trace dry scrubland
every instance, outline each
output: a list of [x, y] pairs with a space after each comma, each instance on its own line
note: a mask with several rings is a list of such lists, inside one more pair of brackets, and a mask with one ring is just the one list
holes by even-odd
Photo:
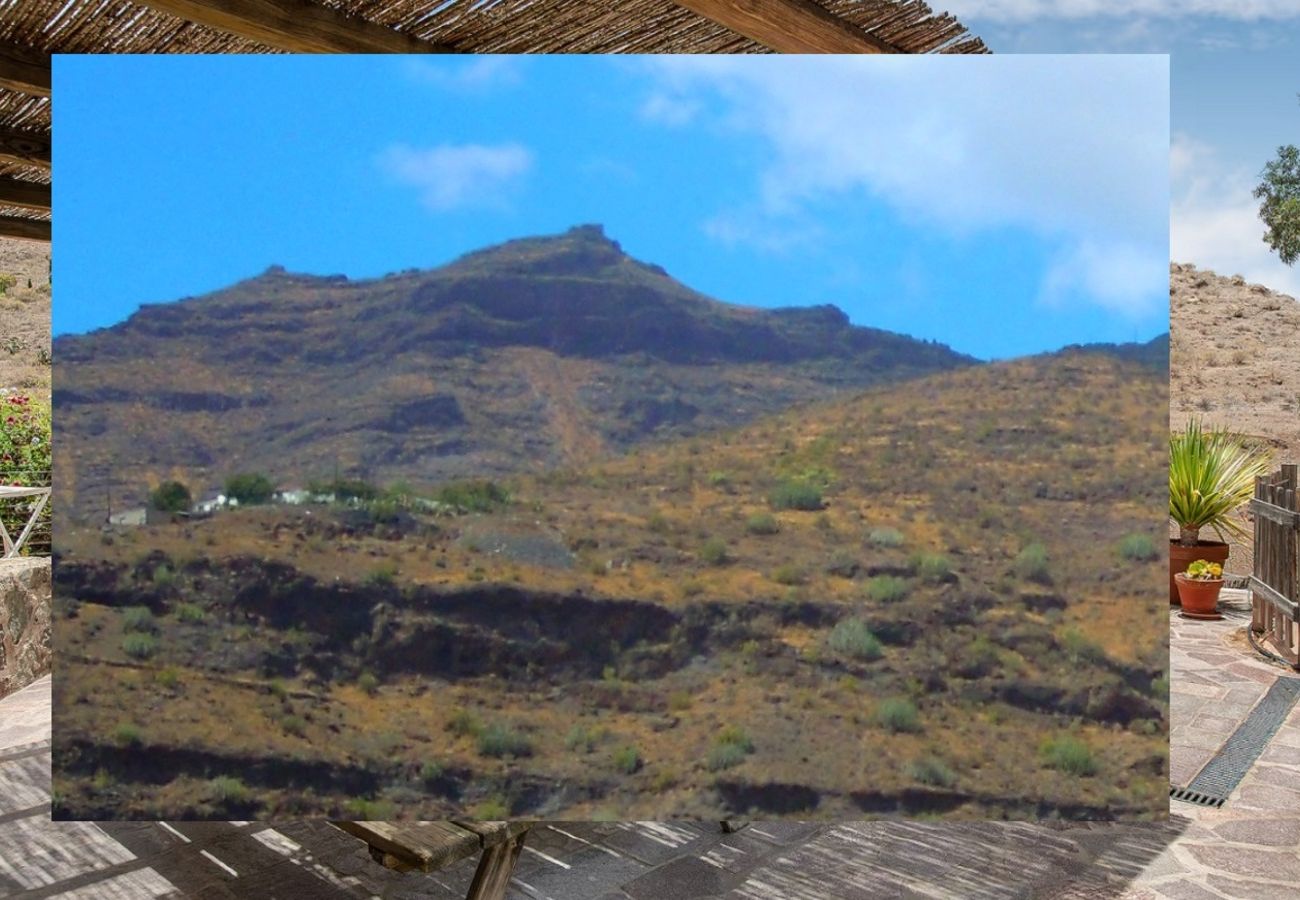
[[0, 388], [10, 388], [48, 398], [50, 387], [50, 317], [49, 246], [43, 243], [0, 238], [0, 284], [5, 285], [0, 297]]
[[[1300, 301], [1237, 277], [1224, 277], [1188, 264], [1172, 264], [1170, 273], [1171, 331], [1170, 425], [1179, 429], [1191, 417], [1198, 417], [1211, 425], [1231, 428], [1274, 449], [1277, 462], [1300, 462]], [[1248, 574], [1252, 568], [1250, 547], [1234, 540], [1227, 568], [1231, 573]]]
[[1167, 646], [1158, 517], [1165, 494], [1165, 374], [1097, 355], [1068, 354], [950, 372], [820, 405], [804, 406], [735, 430], [649, 445], [589, 466], [497, 479], [510, 498], [480, 486], [460, 491], [465, 514], [430, 515], [379, 502], [364, 509], [261, 507], [187, 523], [108, 531], [71, 525], [59, 532], [55, 814], [62, 818], [334, 816], [435, 819], [458, 813], [559, 818], [773, 816], [1165, 816], [1167, 779]]

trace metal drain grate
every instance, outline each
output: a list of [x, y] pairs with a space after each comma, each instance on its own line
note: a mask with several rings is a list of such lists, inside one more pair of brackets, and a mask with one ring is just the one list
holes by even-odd
[[1226, 799], [1220, 796], [1213, 796], [1191, 791], [1186, 788], [1170, 787], [1170, 798], [1181, 801], [1209, 807], [1220, 808]]
[[1279, 678], [1270, 688], [1233, 734], [1227, 740], [1218, 754], [1205, 765], [1187, 787], [1171, 789], [1170, 797], [1201, 805], [1219, 807], [1239, 784], [1300, 697], [1300, 678]]

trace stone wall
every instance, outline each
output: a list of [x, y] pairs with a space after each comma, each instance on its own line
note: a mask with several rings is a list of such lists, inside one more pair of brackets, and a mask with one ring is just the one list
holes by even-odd
[[0, 698], [25, 686], [51, 670], [51, 561], [47, 558], [20, 558], [11, 560], [0, 560]]

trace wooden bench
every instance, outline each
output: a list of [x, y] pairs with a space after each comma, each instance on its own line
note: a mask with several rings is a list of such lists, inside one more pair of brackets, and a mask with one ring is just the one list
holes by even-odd
[[481, 822], [459, 821], [424, 822], [352, 822], [336, 821], [331, 824], [367, 843], [372, 857], [385, 866], [400, 871], [437, 871], [463, 859], [480, 855], [479, 863], [466, 900], [505, 900], [507, 887], [532, 822]]
[[[367, 842], [372, 858], [387, 867], [400, 871], [432, 872], [481, 853], [479, 864], [466, 900], [504, 900], [508, 884], [532, 822], [481, 822], [459, 821], [425, 822], [336, 822], [332, 825]], [[720, 822], [722, 833], [733, 833], [745, 827], [748, 822], [732, 820]]]

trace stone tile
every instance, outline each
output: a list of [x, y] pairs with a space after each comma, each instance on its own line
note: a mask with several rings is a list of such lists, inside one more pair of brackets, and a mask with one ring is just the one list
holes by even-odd
[[1207, 882], [1216, 890], [1229, 897], [1245, 900], [1295, 900], [1297, 892], [1296, 883], [1284, 884], [1270, 883], [1253, 880], [1229, 878], [1210, 873], [1207, 877]]
[[1278, 819], [1270, 818], [1242, 820], [1227, 822], [1214, 826], [1213, 831], [1224, 842], [1293, 848], [1300, 847], [1300, 811], [1297, 811], [1297, 817], [1292, 819]]
[[1300, 747], [1288, 746], [1271, 741], [1259, 758], [1259, 762], [1300, 767]]
[[1185, 849], [1200, 863], [1213, 871], [1246, 878], [1254, 878], [1263, 872], [1268, 872], [1272, 877], [1295, 884], [1300, 883], [1300, 858], [1293, 852], [1265, 850], [1219, 844], [1221, 845], [1190, 845]]
[[1154, 890], [1161, 896], [1173, 900], [1223, 900], [1222, 895], [1211, 891], [1194, 882], [1183, 880], [1154, 886]]
[[1194, 718], [1189, 726], [1193, 730], [1221, 735], [1225, 737], [1235, 731], [1240, 724], [1238, 719], [1206, 714], [1202, 713]]

